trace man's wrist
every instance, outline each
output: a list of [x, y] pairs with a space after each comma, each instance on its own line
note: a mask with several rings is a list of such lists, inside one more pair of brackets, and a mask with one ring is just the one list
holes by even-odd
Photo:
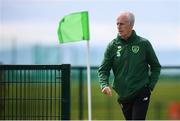
[[101, 85], [101, 90], [102, 90], [106, 87], [110, 87], [107, 85], [103, 85], [102, 87]]

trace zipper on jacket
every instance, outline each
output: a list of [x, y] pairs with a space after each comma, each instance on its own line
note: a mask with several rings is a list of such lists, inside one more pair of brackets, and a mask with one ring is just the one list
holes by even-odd
[[[129, 45], [130, 44], [127, 44], [125, 45], [126, 51], [127, 56], [126, 54], [127, 58], [126, 59], [127, 68], [126, 73], [127, 75], [129, 71], [129, 47], [128, 49]], [[127, 81], [127, 77], [129, 76], [126, 76], [125, 81]]]

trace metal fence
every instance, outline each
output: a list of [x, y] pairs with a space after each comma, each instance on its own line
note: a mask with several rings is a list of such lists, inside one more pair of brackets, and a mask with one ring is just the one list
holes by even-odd
[[[85, 115], [86, 117], [85, 111], [87, 102], [86, 101], [84, 97], [86, 96], [85, 92], [86, 88], [86, 67], [84, 66], [77, 66], [71, 68], [72, 73], [72, 77], [74, 77], [78, 82], [78, 103], [78, 111], [77, 116], [71, 117], [73, 118], [81, 120], [86, 119]], [[165, 82], [171, 80], [171, 84], [172, 83], [180, 82], [180, 66], [162, 66], [161, 74], [160, 76], [160, 80], [161, 82]], [[107, 110], [107, 112], [104, 119], [107, 120], [108, 120], [112, 119], [112, 115], [110, 115], [116, 112], [112, 112], [112, 102], [109, 101], [107, 97], [107, 100], [103, 100], [103, 102], [98, 102], [98, 100], [95, 100], [92, 101], [93, 105], [99, 105], [99, 103], [106, 103], [103, 105], [107, 106], [102, 110]], [[162, 113], [163, 111], [166, 107], [163, 106], [163, 102], [155, 102], [155, 106], [154, 104], [152, 107], [155, 112], [152, 118], [157, 119], [163, 119]], [[91, 66], [91, 84], [97, 85], [97, 91], [99, 88], [98, 77], [97, 73], [98, 67], [96, 66]], [[101, 99], [99, 98], [103, 96], [101, 94], [99, 97], [95, 97], [96, 99], [98, 98], [99, 100]], [[111, 80], [113, 80], [112, 73], [110, 79]], [[97, 115], [102, 114], [101, 112], [97, 114]], [[96, 95], [92, 93], [92, 97], [94, 95]], [[93, 115], [96, 115], [96, 114], [93, 113]], [[93, 111], [94, 112], [95, 112], [94, 108]]]
[[70, 64], [65, 64], [63, 65], [0, 65], [0, 120], [24, 119], [22, 120], [43, 119], [49, 120], [51, 119], [55, 120], [59, 119], [66, 120], [70, 119]]

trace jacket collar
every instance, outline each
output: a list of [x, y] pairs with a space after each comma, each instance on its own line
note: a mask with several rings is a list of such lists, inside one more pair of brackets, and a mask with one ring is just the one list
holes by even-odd
[[121, 38], [121, 35], [120, 37], [118, 33], [115, 43], [116, 44], [128, 44], [133, 42], [133, 41], [137, 36], [135, 31], [133, 29], [131, 36], [127, 39], [129, 40], [125, 40]]

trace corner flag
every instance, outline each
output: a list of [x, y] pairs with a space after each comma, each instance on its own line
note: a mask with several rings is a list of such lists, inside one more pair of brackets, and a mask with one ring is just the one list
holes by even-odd
[[92, 114], [91, 97], [91, 86], [90, 79], [91, 81], [90, 74], [90, 57], [89, 40], [89, 29], [88, 12], [86, 11], [83, 12], [73, 13], [64, 17], [60, 22], [59, 24], [58, 31], [58, 35], [59, 41], [60, 43], [75, 42], [83, 40], [87, 42], [87, 83], [88, 101], [88, 120], [91, 121], [92, 119]]
[[61, 43], [74, 42], [84, 40], [86, 41], [89, 40], [89, 29], [88, 12], [86, 11], [82, 11], [84, 12], [73, 13], [66, 16], [60, 21], [58, 29], [58, 34], [59, 42]]

